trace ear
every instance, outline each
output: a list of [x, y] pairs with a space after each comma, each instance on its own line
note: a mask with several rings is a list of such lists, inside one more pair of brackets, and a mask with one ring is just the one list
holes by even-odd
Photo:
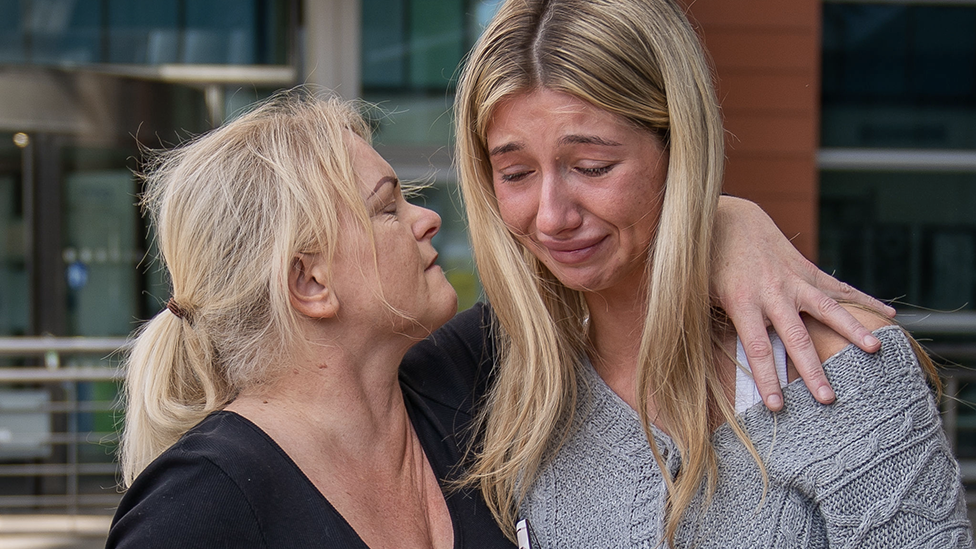
[[289, 298], [292, 306], [299, 312], [310, 318], [334, 318], [338, 312], [339, 306], [338, 300], [327, 284], [325, 263], [319, 254], [296, 254], [292, 261], [288, 276]]

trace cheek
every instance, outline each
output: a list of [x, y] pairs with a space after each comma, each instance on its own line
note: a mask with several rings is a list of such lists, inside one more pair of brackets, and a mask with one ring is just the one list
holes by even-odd
[[499, 214], [508, 229], [517, 235], [523, 234], [527, 231], [529, 223], [531, 219], [531, 210], [525, 197], [521, 197], [510, 189], [501, 189], [500, 193], [497, 186], [495, 189], [495, 196]]

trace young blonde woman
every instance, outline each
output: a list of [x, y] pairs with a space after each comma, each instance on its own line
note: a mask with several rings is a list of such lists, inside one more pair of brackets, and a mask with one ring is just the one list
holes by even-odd
[[133, 341], [128, 362], [126, 423], [121, 454], [126, 491], [111, 529], [107, 547], [378, 548], [511, 547], [478, 497], [460, 491], [441, 492], [441, 480], [450, 480], [463, 444], [452, 439], [462, 410], [444, 395], [462, 372], [398, 381], [398, 368], [406, 350], [456, 314], [456, 296], [437, 264], [431, 239], [441, 225], [435, 212], [406, 203], [393, 169], [369, 146], [367, 129], [354, 106], [295, 93], [282, 95], [216, 130], [159, 156], [146, 177], [145, 205], [157, 231], [162, 258], [173, 284], [169, 306], [144, 326]]
[[[882, 341], [879, 353], [865, 354], [810, 317], [811, 339], [838, 396], [833, 406], [820, 405], [801, 384], [785, 387], [786, 411], [778, 415], [761, 406], [748, 380], [746, 355], [737, 351], [735, 330], [712, 307], [708, 293], [723, 163], [723, 132], [710, 72], [697, 37], [677, 0], [510, 0], [504, 3], [475, 47], [462, 74], [457, 97], [458, 161], [476, 261], [495, 318], [494, 349], [498, 363], [469, 480], [479, 485], [498, 520], [511, 535], [516, 517], [528, 518], [534, 548], [588, 547], [972, 547], [959, 474], [927, 383], [939, 382], [931, 364], [902, 330], [881, 317], [852, 311]], [[783, 378], [797, 378], [783, 354], [775, 360]]]

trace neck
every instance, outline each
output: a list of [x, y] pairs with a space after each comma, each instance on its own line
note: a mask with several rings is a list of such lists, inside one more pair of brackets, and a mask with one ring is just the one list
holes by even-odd
[[307, 477], [370, 547], [411, 547], [444, 548], [453, 545], [452, 523], [439, 484], [409, 419], [397, 377], [397, 370], [403, 353], [386, 356], [368, 355], [368, 360], [350, 360], [342, 353], [322, 351], [322, 362], [291, 365], [274, 383], [246, 391], [226, 408], [251, 420], [269, 435], [298, 466]]
[[366, 457], [372, 454], [391, 457], [401, 455], [400, 448], [413, 436], [397, 378], [397, 370], [401, 356], [378, 356], [374, 354], [367, 359], [350, 360], [333, 348], [324, 347], [319, 360], [294, 363], [287, 367], [271, 382], [248, 388], [227, 408], [248, 418], [267, 432], [291, 455], [293, 449], [286, 446], [292, 438], [298, 441], [297, 454], [316, 448], [337, 458], [343, 455]]
[[[638, 406], [636, 381], [639, 364], [641, 342], [646, 319], [646, 301], [643, 297], [643, 292], [633, 291], [630, 299], [612, 299], [606, 295], [588, 294], [586, 298], [590, 316], [589, 336], [591, 344], [590, 357], [595, 369], [604, 381], [619, 397], [636, 410]], [[726, 327], [718, 326], [718, 346], [711, 350], [720, 382], [725, 392], [725, 398], [734, 405], [736, 365], [730, 357], [735, 357], [735, 331], [730, 325]], [[655, 418], [657, 408], [653, 398], [649, 396], [647, 405], [650, 417]], [[713, 418], [714, 428], [725, 420], [717, 415]], [[667, 432], [667, 425], [654, 421], [657, 426]], [[711, 410], [714, 414], [718, 414], [717, 410]]]
[[626, 402], [636, 409], [636, 378], [639, 353], [645, 320], [645, 305], [639, 293], [629, 293], [629, 297], [592, 293], [585, 296], [589, 313], [589, 338], [591, 343], [590, 358], [596, 370], [608, 385]]

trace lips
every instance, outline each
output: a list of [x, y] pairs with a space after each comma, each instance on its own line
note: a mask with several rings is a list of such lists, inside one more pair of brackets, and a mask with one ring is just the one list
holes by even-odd
[[568, 265], [580, 264], [585, 262], [598, 252], [599, 246], [607, 237], [603, 237], [586, 239], [576, 239], [568, 241], [551, 241], [545, 242], [536, 240], [536, 243], [548, 252], [552, 259], [560, 263]]

